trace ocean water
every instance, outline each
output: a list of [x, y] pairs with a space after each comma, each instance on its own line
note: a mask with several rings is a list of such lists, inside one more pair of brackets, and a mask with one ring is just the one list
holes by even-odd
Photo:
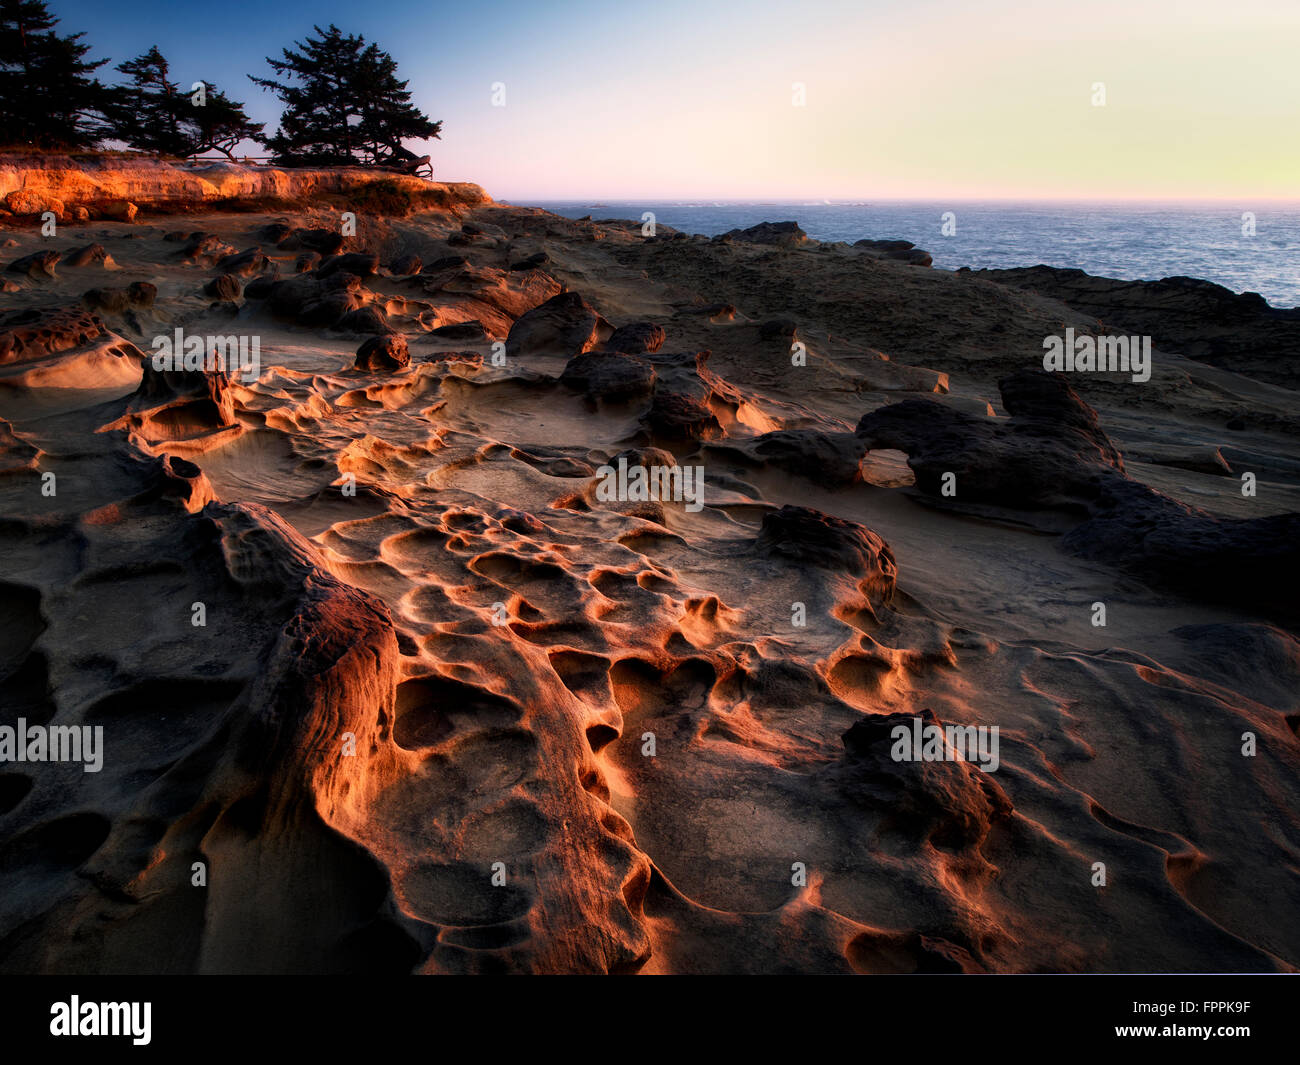
[[[851, 242], [863, 238], [908, 240], [931, 253], [935, 267], [949, 269], [1044, 265], [1082, 269], [1091, 274], [1133, 280], [1182, 275], [1210, 280], [1237, 292], [1255, 291], [1276, 307], [1300, 307], [1300, 202], [1281, 204], [1146, 204], [953, 202], [807, 203], [782, 202], [526, 201], [568, 217], [641, 219], [645, 211], [653, 212], [657, 222], [691, 233], [711, 236], [764, 221], [796, 220], [811, 238]], [[945, 211], [956, 215], [955, 234], [945, 237], [941, 231]], [[1254, 236], [1243, 235], [1243, 213], [1254, 212]]]

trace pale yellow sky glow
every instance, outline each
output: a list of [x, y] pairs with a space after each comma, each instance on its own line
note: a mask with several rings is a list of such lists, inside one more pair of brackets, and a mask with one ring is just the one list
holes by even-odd
[[[1300, 0], [1057, 2], [917, 0], [910, 3], [687, 4], [675, 1], [634, 13], [595, 15], [550, 37], [534, 63], [521, 62], [509, 38], [499, 61], [485, 60], [485, 90], [447, 107], [448, 138], [438, 149], [441, 175], [477, 180], [498, 195], [536, 198], [625, 197], [867, 200], [889, 198], [1300, 199]], [[507, 84], [507, 107], [490, 106], [486, 84], [499, 78]], [[794, 81], [806, 85], [806, 107], [792, 106]], [[1092, 105], [1096, 81], [1105, 85], [1105, 106]]]

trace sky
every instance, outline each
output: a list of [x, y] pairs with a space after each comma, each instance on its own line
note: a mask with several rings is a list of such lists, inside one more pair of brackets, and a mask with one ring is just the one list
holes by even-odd
[[95, 57], [120, 62], [158, 44], [183, 87], [201, 78], [215, 83], [274, 130], [279, 102], [246, 77], [272, 75], [264, 60], [330, 22], [374, 41], [394, 56], [419, 108], [444, 123], [441, 140], [412, 147], [431, 155], [438, 180], [476, 182], [497, 198], [519, 202], [573, 199], [944, 200], [1294, 200], [1300, 188], [1300, 0], [534, 0], [477, 0], [447, 4], [431, 0], [228, 0], [218, 5], [177, 0], [49, 0], [63, 33], [85, 31]]

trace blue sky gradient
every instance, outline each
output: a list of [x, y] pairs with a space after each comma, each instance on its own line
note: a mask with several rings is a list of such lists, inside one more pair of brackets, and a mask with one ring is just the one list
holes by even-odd
[[[1300, 22], [1294, 0], [1092, 0], [1085, 4], [1040, 0], [701, 0], [432, 3], [427, 0], [233, 0], [219, 5], [158, 0], [50, 0], [63, 32], [85, 31], [98, 56], [120, 62], [159, 45], [180, 84], [212, 80], [273, 130], [279, 103], [246, 77], [271, 74], [264, 58], [330, 22], [375, 41], [394, 56], [421, 109], [444, 122], [443, 139], [428, 146], [439, 179], [477, 181], [499, 198], [781, 198], [1289, 199], [1300, 189]], [[506, 85], [506, 107], [491, 106], [492, 85]], [[1106, 105], [1094, 105], [1096, 83], [1105, 85]]]

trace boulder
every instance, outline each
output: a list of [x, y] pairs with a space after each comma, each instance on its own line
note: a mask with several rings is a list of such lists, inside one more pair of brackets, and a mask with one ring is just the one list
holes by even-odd
[[927, 267], [932, 265], [932, 258], [929, 253], [904, 240], [881, 240], [863, 239], [854, 242], [854, 247], [864, 249], [875, 258], [888, 259]]
[[100, 211], [101, 215], [108, 219], [129, 223], [133, 223], [138, 213], [138, 207], [133, 203], [126, 201], [113, 201], [104, 206]]
[[[859, 422], [856, 435], [866, 446], [904, 450], [920, 491], [958, 507], [992, 505], [1024, 511], [1050, 507], [1084, 512], [1084, 520], [1064, 535], [1061, 546], [1077, 556], [1118, 565], [1149, 585], [1171, 588], [1189, 597], [1290, 616], [1300, 598], [1300, 515], [1294, 512], [1231, 520], [1188, 506], [1128, 477], [1120, 454], [1098, 424], [1097, 414], [1058, 377], [1041, 371], [1020, 371], [999, 382], [1008, 419], [988, 419], [926, 399], [909, 400], [873, 411]], [[943, 495], [943, 473], [955, 473], [955, 495]]]
[[605, 351], [632, 353], [655, 352], [659, 351], [666, 339], [666, 333], [662, 326], [649, 322], [638, 322], [618, 327], [604, 344]]
[[57, 275], [55, 269], [61, 258], [61, 253], [51, 250], [47, 250], [30, 254], [19, 259], [9, 265], [7, 269], [10, 273], [23, 274], [35, 280], [56, 279]]
[[185, 260], [196, 265], [215, 266], [219, 261], [236, 254], [236, 250], [215, 234], [198, 231], [189, 235], [187, 242], [178, 254]]
[[370, 338], [358, 348], [354, 365], [356, 369], [372, 372], [394, 372], [405, 368], [411, 363], [407, 338], [401, 334], [389, 333]]
[[468, 266], [468, 261], [464, 256], [453, 255], [438, 258], [429, 264], [422, 273], [431, 274], [449, 270], [457, 270]]
[[560, 378], [562, 384], [592, 396], [609, 400], [621, 400], [647, 395], [654, 389], [656, 375], [654, 367], [645, 359], [634, 354], [618, 352], [594, 352], [575, 356], [569, 360]]
[[272, 222], [260, 228], [257, 235], [260, 239], [272, 244], [278, 245], [288, 237], [293, 231], [292, 227], [284, 222]]
[[389, 268], [390, 273], [396, 276], [412, 276], [420, 274], [423, 264], [420, 256], [413, 254], [400, 256], [392, 261]]
[[537, 252], [523, 259], [512, 263], [509, 268], [512, 271], [522, 271], [542, 268], [550, 262], [550, 256], [545, 252]]
[[238, 279], [227, 272], [211, 280], [204, 287], [204, 294], [222, 301], [237, 301], [242, 293], [242, 288]]
[[[971, 503], [988, 503], [1022, 509], [1086, 506], [1097, 498], [1103, 484], [1111, 475], [1123, 473], [1123, 458], [1100, 427], [1096, 412], [1059, 376], [1039, 371], [1020, 371], [998, 382], [1010, 419], [990, 419], [928, 399], [911, 399], [873, 411], [860, 419], [855, 433], [868, 449], [892, 448], [906, 453], [920, 490], [930, 495]], [[945, 473], [955, 474], [955, 496], [943, 497], [942, 486]]]
[[296, 228], [283, 240], [277, 246], [284, 250], [295, 250], [304, 249], [317, 252], [323, 256], [336, 255], [343, 247], [344, 237], [334, 230]]
[[39, 215], [49, 211], [60, 217], [64, 214], [65, 208], [63, 201], [35, 191], [24, 189], [18, 189], [5, 196], [5, 206], [12, 213], [20, 216]]
[[452, 323], [435, 328], [428, 333], [429, 337], [449, 341], [484, 341], [487, 337], [486, 331], [482, 323], [476, 320]]
[[613, 333], [613, 328], [579, 293], [570, 291], [559, 293], [521, 316], [510, 329], [506, 342], [508, 355], [513, 357], [537, 354], [555, 354], [569, 356], [590, 351]]
[[62, 260], [64, 266], [74, 267], [101, 266], [110, 268], [116, 265], [104, 247], [96, 242], [68, 252]]
[[892, 551], [882, 538], [862, 525], [806, 507], [787, 505], [764, 515], [754, 549], [761, 554], [788, 560], [798, 566], [821, 568], [856, 579], [874, 608], [887, 605], [893, 600], [898, 570]]
[[273, 274], [263, 274], [251, 279], [244, 288], [243, 296], [247, 299], [266, 299], [275, 283], [280, 280], [278, 273]]
[[333, 327], [339, 331], [357, 334], [385, 334], [392, 333], [393, 329], [383, 308], [375, 305], [364, 305], [345, 313]]
[[364, 305], [360, 279], [351, 274], [337, 273], [323, 281], [312, 274], [301, 274], [272, 284], [267, 298], [269, 309], [278, 316], [290, 319], [303, 326], [324, 327], [334, 326], [348, 313]]
[[111, 313], [122, 314], [130, 310], [145, 310], [153, 307], [156, 300], [157, 292], [156, 286], [148, 282], [135, 282], [126, 287], [118, 288], [97, 288], [87, 291], [83, 296], [83, 301], [91, 308]]
[[243, 252], [226, 256], [217, 261], [216, 266], [228, 275], [246, 278], [262, 273], [271, 266], [270, 260], [262, 253], [260, 248], [254, 247]]
[[379, 255], [361, 252], [336, 255], [325, 260], [317, 269], [317, 276], [323, 279], [340, 272], [352, 274], [362, 278], [375, 275], [379, 265]]
[[799, 246], [808, 243], [808, 236], [795, 221], [776, 222], [765, 222], [743, 229], [733, 229], [723, 234], [717, 239], [789, 247]]
[[866, 448], [853, 433], [845, 432], [836, 433], [810, 429], [776, 430], [760, 436], [750, 444], [748, 450], [759, 459], [796, 476], [801, 476], [825, 487], [846, 487], [861, 480], [860, 467]]
[[645, 423], [653, 433], [667, 438], [697, 441], [718, 439], [724, 435], [720, 424], [709, 407], [700, 401], [682, 393], [656, 389]]

